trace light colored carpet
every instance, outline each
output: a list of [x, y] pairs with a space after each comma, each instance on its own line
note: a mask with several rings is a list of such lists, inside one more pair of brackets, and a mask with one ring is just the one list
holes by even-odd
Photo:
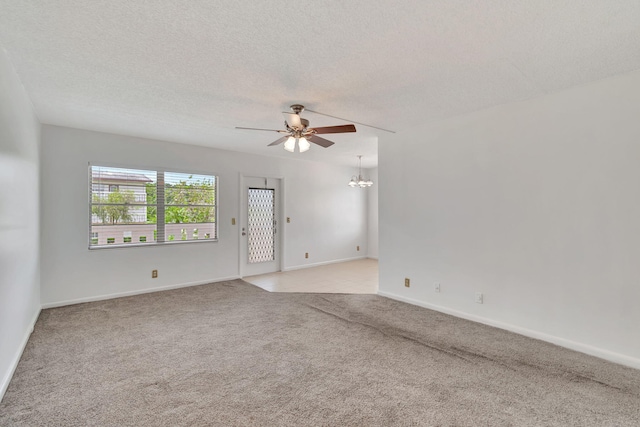
[[0, 426], [475, 426], [640, 426], [640, 371], [618, 365], [521, 336], [374, 295], [282, 294], [268, 292], [238, 280], [43, 311], [0, 408]]

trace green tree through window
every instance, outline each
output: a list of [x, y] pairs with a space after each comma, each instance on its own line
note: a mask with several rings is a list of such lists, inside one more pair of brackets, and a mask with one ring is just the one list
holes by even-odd
[[[215, 214], [215, 188], [213, 179], [200, 178], [189, 175], [187, 179], [172, 180], [172, 182], [167, 182], [165, 189], [165, 223], [207, 223], [214, 222]], [[174, 178], [183, 174], [172, 174]]]
[[126, 223], [131, 222], [132, 216], [129, 210], [131, 205], [135, 200], [134, 192], [127, 190], [123, 191], [117, 190], [110, 193], [105, 197], [98, 194], [93, 194], [92, 196], [93, 200], [92, 213], [98, 217], [102, 223], [109, 223], [113, 225], [120, 223]]

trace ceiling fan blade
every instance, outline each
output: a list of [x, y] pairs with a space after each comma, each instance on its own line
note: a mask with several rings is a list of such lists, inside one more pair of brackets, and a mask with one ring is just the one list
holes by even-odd
[[302, 129], [303, 127], [300, 116], [297, 114], [293, 113], [289, 113], [283, 112], [287, 121], [291, 127], [299, 129]]
[[355, 123], [361, 125], [380, 130], [391, 133], [395, 133], [397, 132], [391, 130], [359, 122], [352, 120], [346, 119], [331, 115], [308, 109], [305, 109], [306, 111], [317, 114], [337, 119]]
[[288, 133], [287, 131], [281, 130], [268, 129], [260, 128], [239, 127], [238, 127], [234, 127], [237, 129], [248, 130], [270, 131], [281, 133]]
[[269, 144], [267, 145], [270, 146], [274, 146], [282, 143], [286, 141], [289, 137], [290, 136], [284, 136]]
[[333, 126], [321, 127], [312, 129], [316, 134], [320, 134], [341, 133], [356, 132], [356, 128], [352, 123], [347, 125]]
[[325, 148], [327, 148], [334, 144], [334, 142], [328, 140], [317, 136], [315, 135], [311, 135], [306, 138], [311, 142], [312, 142]]

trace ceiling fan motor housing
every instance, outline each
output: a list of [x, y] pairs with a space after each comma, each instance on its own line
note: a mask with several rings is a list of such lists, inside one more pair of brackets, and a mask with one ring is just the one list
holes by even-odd
[[294, 104], [290, 106], [291, 110], [296, 114], [300, 114], [303, 110], [304, 112], [304, 106], [300, 104]]

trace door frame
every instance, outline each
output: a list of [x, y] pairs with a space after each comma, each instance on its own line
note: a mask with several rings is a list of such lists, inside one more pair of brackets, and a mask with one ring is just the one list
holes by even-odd
[[277, 226], [276, 238], [277, 244], [277, 271], [284, 271], [285, 259], [284, 260], [285, 248], [285, 214], [284, 210], [285, 202], [285, 178], [282, 176], [259, 176], [254, 174], [244, 173], [239, 173], [239, 193], [238, 206], [239, 218], [237, 230], [238, 248], [238, 269], [240, 278], [245, 277], [245, 261], [243, 258], [243, 245], [246, 245], [246, 236], [242, 236], [242, 229], [247, 219], [247, 214], [244, 201], [247, 196], [245, 187], [247, 178], [270, 179], [277, 180], [280, 186], [276, 185], [276, 202], [277, 216], [276, 214]]

